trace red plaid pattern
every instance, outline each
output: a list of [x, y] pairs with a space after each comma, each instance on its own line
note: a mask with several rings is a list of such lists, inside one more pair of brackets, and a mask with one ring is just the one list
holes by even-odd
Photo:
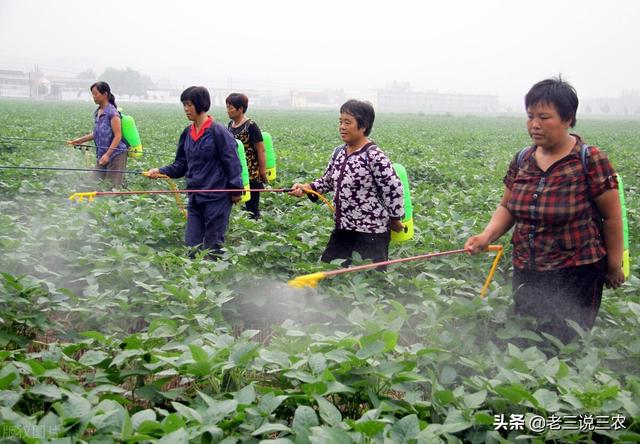
[[523, 160], [521, 167], [517, 167], [517, 154], [513, 159], [503, 181], [512, 194], [506, 208], [516, 220], [512, 238], [514, 266], [520, 269], [545, 271], [594, 263], [604, 257], [606, 252], [597, 221], [597, 215], [590, 200], [610, 189], [617, 189], [617, 176], [606, 154], [595, 147], [591, 147], [588, 159], [589, 191], [579, 152], [583, 142], [576, 134], [576, 145], [571, 153], [554, 164], [545, 173], [538, 167], [535, 158], [535, 150], [530, 150]]

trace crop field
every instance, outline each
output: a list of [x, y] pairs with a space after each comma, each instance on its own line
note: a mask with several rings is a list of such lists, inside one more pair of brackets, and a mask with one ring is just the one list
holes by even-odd
[[[279, 193], [264, 193], [261, 198], [262, 219], [254, 221], [238, 206], [233, 209], [223, 258], [215, 263], [199, 256], [191, 260], [183, 243], [185, 219], [172, 195], [106, 196], [78, 203], [67, 199], [73, 192], [109, 189], [83, 172], [0, 169], [0, 438], [13, 442], [306, 443], [609, 442], [640, 442], [640, 252], [638, 223], [640, 122], [626, 119], [590, 120], [579, 117], [576, 130], [586, 141], [605, 150], [625, 182], [631, 244], [631, 278], [620, 290], [606, 290], [595, 327], [567, 345], [535, 333], [530, 321], [513, 315], [509, 234], [499, 240], [506, 252], [484, 300], [478, 296], [495, 254], [456, 255], [389, 266], [386, 272], [364, 271], [323, 279], [316, 289], [293, 289], [286, 281], [301, 275], [338, 267], [318, 262], [334, 224], [328, 207]], [[415, 238], [390, 247], [391, 259], [461, 248], [468, 237], [484, 228], [503, 191], [502, 177], [515, 152], [529, 143], [524, 112], [521, 117], [378, 115], [372, 137], [394, 162], [402, 163], [408, 172], [414, 209]], [[96, 155], [65, 146], [63, 141], [91, 132], [93, 105], [0, 101], [0, 136], [53, 141], [0, 139], [0, 164], [92, 169]], [[278, 163], [276, 189], [319, 177], [339, 141], [336, 112], [250, 110], [249, 115], [273, 137]], [[180, 132], [188, 123], [179, 105], [130, 105], [124, 109], [136, 119], [146, 154], [139, 159], [129, 159], [127, 169], [140, 171], [171, 163]], [[170, 189], [170, 183], [129, 173], [125, 182], [128, 190]], [[210, 113], [226, 125], [226, 113], [216, 108]]]

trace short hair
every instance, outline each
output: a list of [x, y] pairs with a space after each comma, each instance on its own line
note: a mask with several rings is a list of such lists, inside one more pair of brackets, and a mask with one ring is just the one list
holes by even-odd
[[570, 126], [574, 127], [576, 123], [576, 114], [579, 102], [576, 91], [573, 86], [559, 76], [556, 78], [550, 78], [539, 82], [534, 85], [525, 96], [525, 108], [527, 109], [538, 104], [543, 103], [554, 106], [563, 121], [570, 121]]
[[187, 88], [181, 93], [180, 100], [183, 103], [189, 101], [194, 105], [195, 109], [198, 114], [208, 111], [210, 108], [211, 101], [209, 92], [205, 87], [197, 86], [192, 86]]
[[243, 108], [243, 113], [246, 113], [248, 109], [248, 105], [249, 101], [248, 97], [244, 94], [238, 93], [231, 93], [226, 99], [226, 104], [230, 105], [237, 109]]
[[364, 128], [364, 135], [368, 137], [372, 129], [375, 118], [375, 112], [373, 106], [369, 102], [352, 99], [343, 104], [340, 109], [340, 113], [349, 114], [355, 118], [359, 129]]

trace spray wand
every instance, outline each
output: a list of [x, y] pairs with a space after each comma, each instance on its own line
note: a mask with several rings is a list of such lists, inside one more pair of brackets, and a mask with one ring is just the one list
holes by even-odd
[[[73, 193], [69, 198], [70, 201], [83, 202], [85, 198], [91, 203], [96, 197], [105, 196], [124, 196], [135, 195], [158, 194], [173, 194], [198, 193], [231, 193], [254, 192], [260, 192], [287, 193], [293, 190], [290, 188], [277, 188], [255, 189], [244, 189], [183, 189], [161, 190], [118, 191], [106, 191], [102, 192], [98, 191]], [[327, 199], [312, 190], [304, 190], [310, 194], [317, 194], [332, 211], [334, 211], [333, 207]], [[150, 178], [148, 171], [141, 173]], [[168, 178], [159, 175], [155, 177]]]
[[[426, 254], [410, 257], [378, 262], [374, 263], [324, 272], [320, 272], [299, 276], [289, 281], [289, 285], [296, 288], [302, 288], [307, 287], [316, 288], [319, 281], [328, 277], [349, 273], [372, 269], [388, 265], [407, 262], [411, 261], [431, 259], [437, 257], [468, 252], [464, 249], [457, 249], [448, 251]], [[503, 252], [503, 245], [489, 245], [486, 251], [497, 251], [498, 253], [493, 262], [488, 276], [484, 284], [480, 293], [480, 297], [484, 298]]]
[[[69, 140], [68, 141], [53, 139], [28, 138], [16, 137], [12, 137], [0, 136], [0, 141], [19, 141], [36, 142], [40, 142], [60, 144], [69, 144]], [[99, 146], [87, 144], [70, 144], [74, 148], [83, 151], [87, 151], [91, 150], [95, 148], [109, 148], [109, 146]], [[138, 153], [142, 155], [147, 155], [159, 157], [164, 157], [171, 158], [175, 156], [168, 154], [163, 154], [155, 152], [149, 152], [146, 148], [143, 153]]]

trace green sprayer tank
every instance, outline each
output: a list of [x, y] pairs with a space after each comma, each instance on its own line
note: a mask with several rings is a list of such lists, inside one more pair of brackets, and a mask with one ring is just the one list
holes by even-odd
[[406, 170], [400, 163], [394, 163], [393, 166], [396, 173], [400, 179], [403, 188], [404, 206], [405, 214], [401, 222], [404, 224], [404, 230], [400, 232], [391, 231], [391, 240], [397, 242], [406, 241], [412, 239], [414, 234], [413, 211], [408, 178]]
[[140, 138], [138, 130], [136, 126], [135, 121], [132, 116], [123, 114], [121, 113], [121, 121], [122, 135], [129, 147], [128, 155], [133, 158], [137, 158], [142, 156], [143, 147], [142, 147]]
[[266, 166], [266, 170], [268, 181], [271, 182], [275, 180], [277, 176], [276, 173], [276, 157], [275, 152], [273, 146], [273, 141], [271, 136], [267, 131], [262, 133], [265, 150]]
[[622, 212], [623, 230], [623, 271], [626, 280], [630, 274], [630, 265], [629, 244], [628, 225], [627, 212], [624, 195], [624, 185], [622, 179], [620, 175], [617, 176], [618, 184], [618, 189]]
[[[239, 140], [236, 139], [237, 145], [237, 151], [239, 159], [241, 164], [242, 170], [241, 174], [243, 187], [246, 191], [250, 189], [248, 168], [246, 158], [244, 147], [243, 143]], [[243, 192], [241, 197], [240, 202], [247, 202], [250, 198], [250, 192], [247, 191]]]

